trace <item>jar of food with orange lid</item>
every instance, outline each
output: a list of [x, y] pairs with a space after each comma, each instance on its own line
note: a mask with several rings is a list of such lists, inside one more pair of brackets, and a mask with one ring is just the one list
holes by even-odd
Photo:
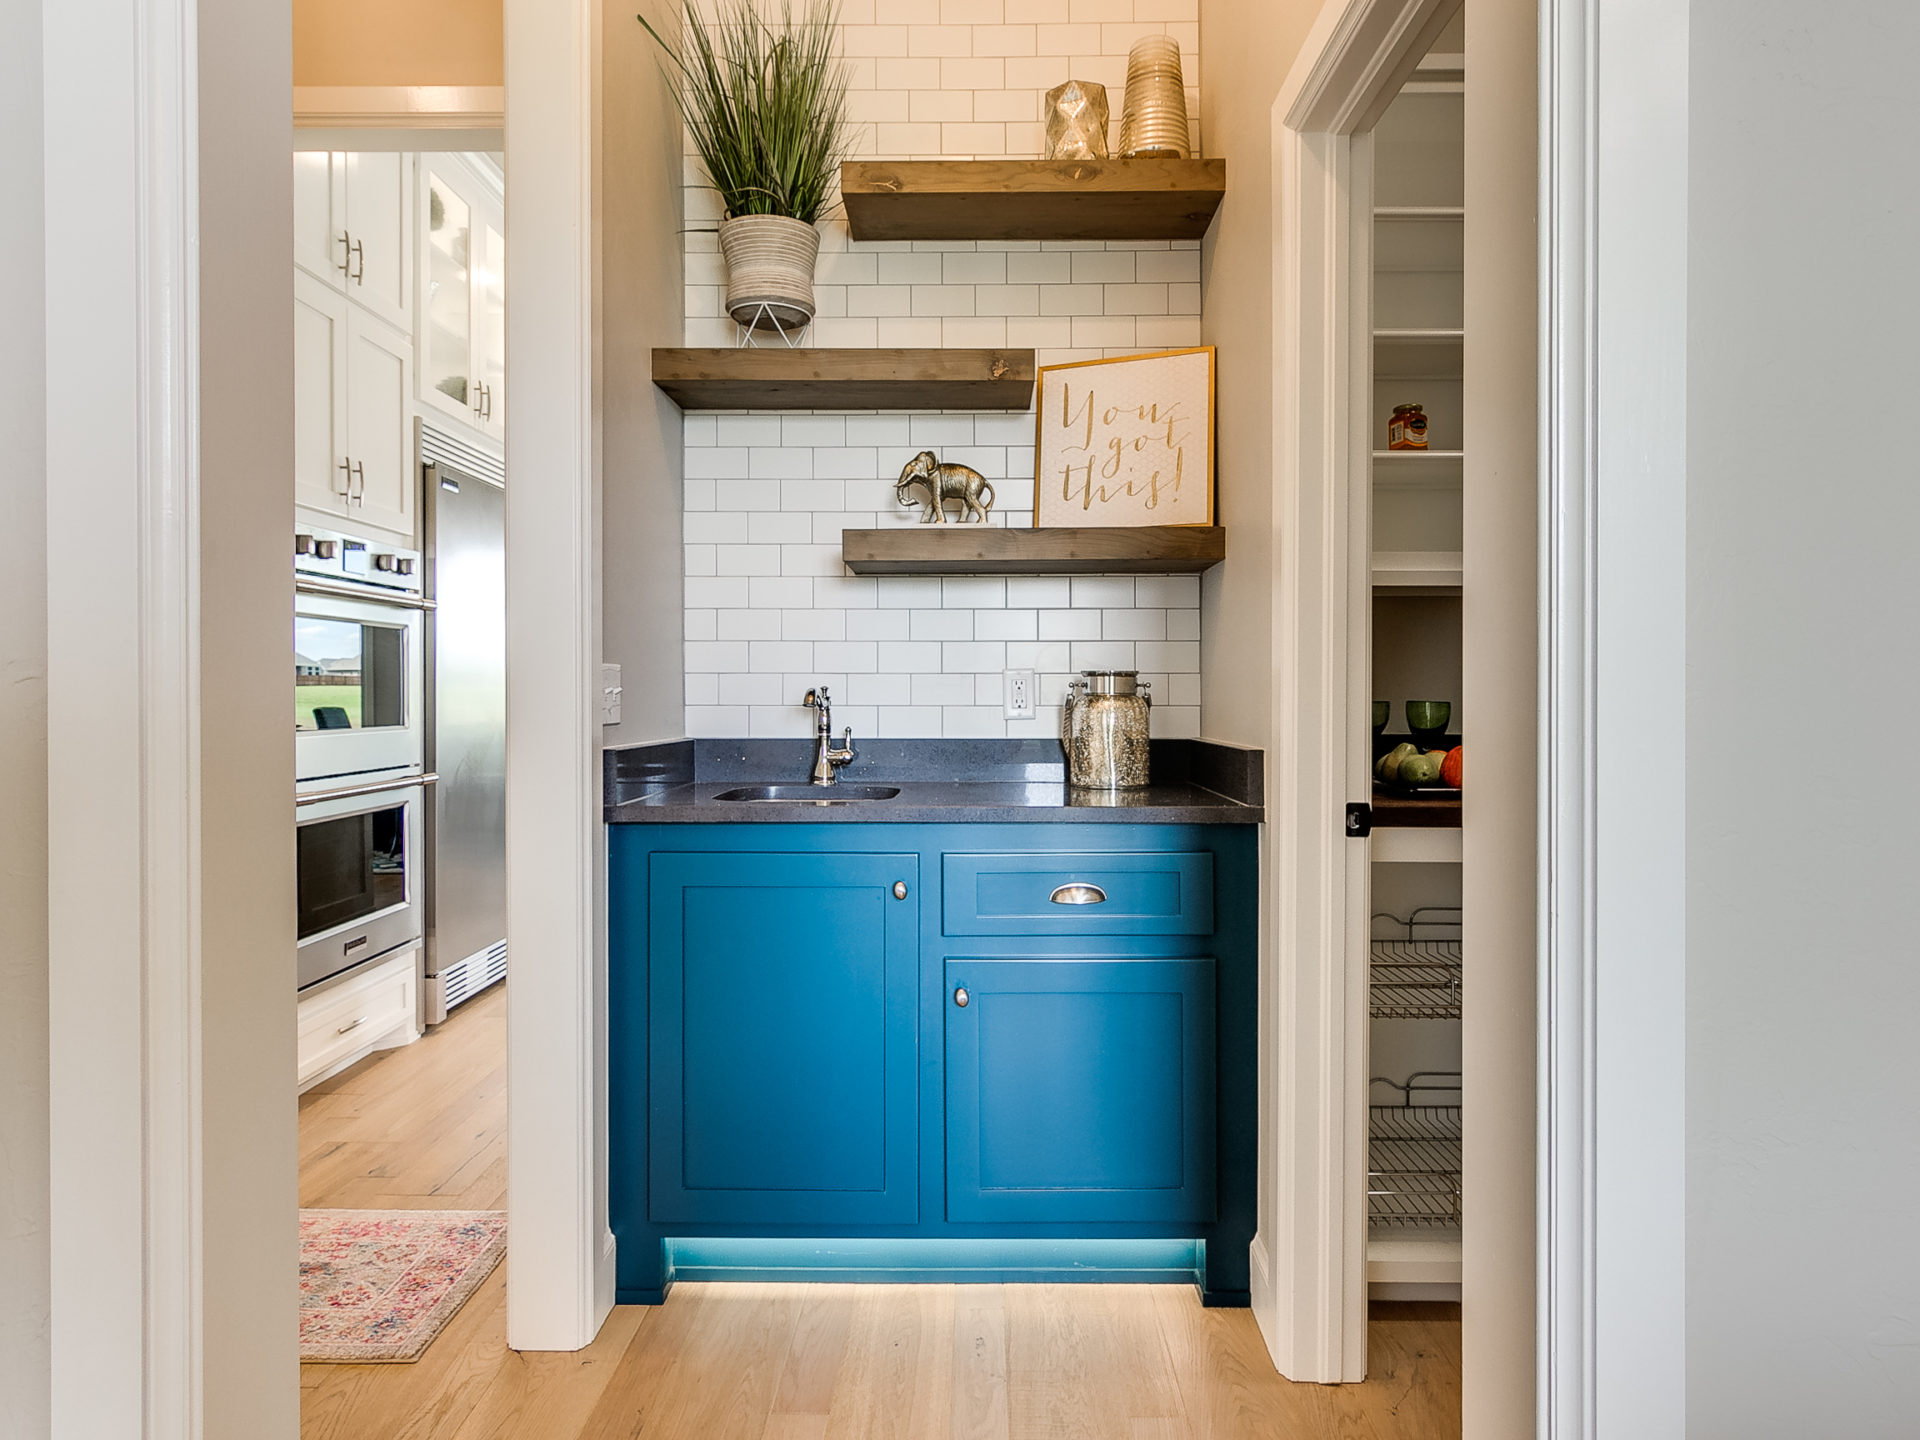
[[1407, 450], [1424, 450], [1428, 448], [1427, 431], [1427, 418], [1420, 404], [1403, 404], [1394, 406], [1388, 429], [1388, 449], [1396, 451]]

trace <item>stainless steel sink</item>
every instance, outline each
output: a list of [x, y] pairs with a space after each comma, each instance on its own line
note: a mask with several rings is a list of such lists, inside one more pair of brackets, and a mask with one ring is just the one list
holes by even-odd
[[720, 793], [714, 797], [717, 801], [760, 803], [806, 803], [823, 805], [883, 801], [893, 799], [901, 793], [899, 787], [871, 785], [838, 784], [831, 786], [817, 786], [809, 784], [775, 784], [737, 787]]

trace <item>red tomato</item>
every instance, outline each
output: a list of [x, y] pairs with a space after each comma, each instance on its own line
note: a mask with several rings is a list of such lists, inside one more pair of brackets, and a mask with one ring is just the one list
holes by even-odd
[[1455, 788], [1462, 788], [1463, 754], [1463, 747], [1457, 746], [1448, 753], [1441, 766], [1441, 780], [1444, 785]]

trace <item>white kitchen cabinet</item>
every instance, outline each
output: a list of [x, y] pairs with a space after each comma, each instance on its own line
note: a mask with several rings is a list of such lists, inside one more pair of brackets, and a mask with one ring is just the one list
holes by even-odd
[[418, 947], [411, 945], [359, 972], [299, 997], [296, 1015], [296, 1084], [303, 1091], [376, 1051], [408, 1044], [419, 1038], [418, 1011]]
[[406, 338], [306, 273], [295, 271], [295, 424], [294, 475], [296, 504], [337, 518], [347, 530], [375, 528], [414, 543], [417, 506], [410, 438], [412, 347]]
[[428, 155], [422, 161], [419, 264], [420, 286], [420, 401], [427, 406], [498, 439], [504, 435], [504, 211], [497, 183], [466, 156]]
[[408, 331], [412, 322], [412, 156], [390, 152], [296, 152], [294, 159], [294, 219], [296, 264], [390, 324]]

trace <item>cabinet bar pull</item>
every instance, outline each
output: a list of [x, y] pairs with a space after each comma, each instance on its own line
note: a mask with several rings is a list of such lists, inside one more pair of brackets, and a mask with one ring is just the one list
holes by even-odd
[[364, 285], [365, 262], [363, 242], [357, 239], [351, 239], [348, 247], [349, 263], [357, 256], [359, 263], [357, 269], [350, 270], [347, 277], [359, 285]]
[[369, 1017], [363, 1016], [337, 1029], [336, 1034], [341, 1035], [349, 1033], [364, 1024]]
[[343, 247], [343, 260], [337, 266], [346, 278], [351, 278], [352, 237], [349, 232], [343, 229], [340, 233], [339, 240]]
[[1052, 903], [1064, 905], [1091, 905], [1103, 903], [1108, 899], [1106, 893], [1100, 886], [1083, 882], [1072, 882], [1058, 887], [1051, 892], [1050, 899]]

